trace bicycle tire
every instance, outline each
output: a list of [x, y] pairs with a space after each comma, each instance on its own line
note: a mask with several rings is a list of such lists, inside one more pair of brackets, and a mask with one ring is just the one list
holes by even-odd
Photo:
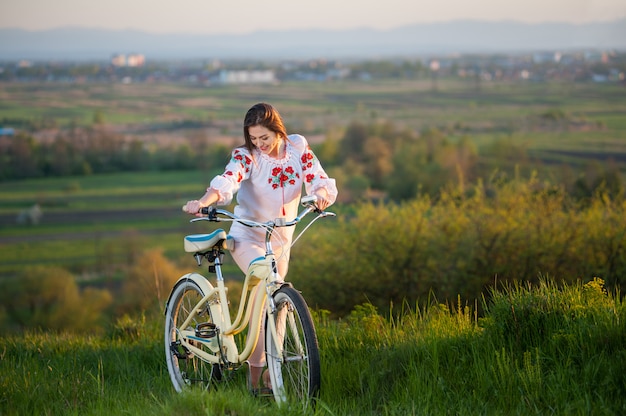
[[274, 319], [279, 337], [279, 343], [282, 343], [282, 353], [280, 357], [267, 321], [265, 329], [266, 358], [271, 380], [274, 397], [278, 403], [298, 403], [304, 406], [314, 406], [320, 390], [321, 378], [319, 348], [313, 321], [307, 305], [301, 294], [291, 287], [283, 287], [273, 294], [273, 298], [276, 309], [275, 314], [268, 313], [266, 319]]
[[[182, 325], [189, 315], [191, 310], [204, 296], [202, 288], [192, 280], [180, 280], [173, 289], [166, 311], [164, 336], [166, 360], [171, 381], [176, 391], [181, 392], [186, 389], [194, 388], [208, 390], [212, 384], [221, 377], [222, 370], [218, 364], [214, 364], [203, 361], [185, 348], [179, 342], [179, 325]], [[188, 329], [196, 328], [196, 325], [212, 322], [209, 306], [207, 303], [206, 309], [190, 322]], [[204, 343], [198, 342], [193, 346], [200, 346], [205, 349]]]

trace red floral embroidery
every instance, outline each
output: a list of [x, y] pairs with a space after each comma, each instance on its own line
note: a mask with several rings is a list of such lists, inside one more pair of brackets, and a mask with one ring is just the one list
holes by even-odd
[[[241, 182], [243, 180], [243, 176], [241, 172], [237, 172], [237, 182]], [[234, 176], [234, 172], [230, 171], [226, 171], [223, 175], [224, 176]]]
[[[250, 172], [250, 166], [252, 162], [251, 158], [243, 153], [239, 150], [235, 150], [231, 159], [233, 163], [237, 163], [243, 168], [245, 173]], [[244, 176], [239, 170], [237, 173], [237, 182], [241, 182], [244, 178]], [[234, 176], [234, 172], [230, 171], [226, 171], [224, 175]]]
[[311, 183], [315, 177], [315, 175], [313, 174], [307, 174], [306, 177], [306, 181], [307, 183]]
[[268, 179], [268, 183], [271, 184], [273, 189], [286, 186], [284, 184], [295, 185], [297, 184], [296, 178], [297, 179], [301, 178], [300, 177], [299, 173], [297, 173], [293, 166], [287, 166], [286, 168], [274, 167], [271, 172], [271, 177]]
[[303, 170], [306, 170], [312, 168], [313, 164], [315, 158], [312, 152], [308, 151], [302, 155], [301, 160], [303, 168]]

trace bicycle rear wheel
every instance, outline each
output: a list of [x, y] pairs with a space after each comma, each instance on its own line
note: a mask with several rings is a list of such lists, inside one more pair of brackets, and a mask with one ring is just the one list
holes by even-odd
[[312, 405], [319, 392], [321, 379], [320, 374], [320, 363], [318, 343], [312, 319], [306, 302], [299, 292], [290, 287], [283, 287], [274, 293], [273, 297], [276, 308], [275, 314], [268, 313], [267, 319], [273, 319], [276, 325], [278, 339], [276, 343], [271, 333], [269, 323], [265, 326], [266, 357], [271, 380], [273, 393], [277, 403], [290, 402], [302, 404], [305, 406]]
[[[205, 390], [209, 388], [212, 382], [221, 377], [221, 369], [219, 365], [205, 362], [191, 352], [181, 344], [180, 331], [184, 329], [194, 329], [200, 324], [204, 324], [212, 322], [209, 305], [203, 305], [200, 310], [196, 310], [196, 315], [186, 328], [180, 327], [192, 313], [193, 309], [204, 296], [203, 290], [192, 280], [181, 280], [174, 288], [167, 306], [165, 324], [165, 350], [167, 366], [171, 380], [175, 389], [179, 392], [187, 388], [199, 388]], [[188, 340], [195, 346], [206, 350], [205, 342]], [[213, 342], [217, 342], [214, 337]]]

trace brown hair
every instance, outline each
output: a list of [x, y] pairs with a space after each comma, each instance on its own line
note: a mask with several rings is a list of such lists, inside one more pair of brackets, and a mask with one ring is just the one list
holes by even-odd
[[254, 147], [250, 138], [249, 132], [249, 128], [253, 126], [262, 126], [275, 133], [284, 140], [287, 140], [287, 133], [282, 118], [277, 110], [272, 105], [265, 103], [258, 103], [251, 107], [246, 114], [244, 120], [244, 137], [245, 141], [244, 145], [251, 154]]

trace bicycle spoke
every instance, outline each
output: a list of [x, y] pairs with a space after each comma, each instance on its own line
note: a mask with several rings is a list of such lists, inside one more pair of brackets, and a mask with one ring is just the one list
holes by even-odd
[[[198, 303], [204, 296], [202, 291], [193, 281], [183, 281], [173, 291], [166, 315], [165, 341], [166, 345], [166, 359], [171, 380], [176, 390], [181, 391], [185, 388], [199, 388], [203, 390], [208, 390], [215, 380], [215, 369], [213, 363], [206, 362], [185, 347], [182, 342], [183, 338], [182, 334], [183, 330], [194, 330], [198, 324], [207, 323], [206, 308], [196, 309]], [[187, 340], [188, 344], [203, 350], [203, 342]], [[191, 317], [189, 326], [185, 328], [177, 326], [187, 321]]]

